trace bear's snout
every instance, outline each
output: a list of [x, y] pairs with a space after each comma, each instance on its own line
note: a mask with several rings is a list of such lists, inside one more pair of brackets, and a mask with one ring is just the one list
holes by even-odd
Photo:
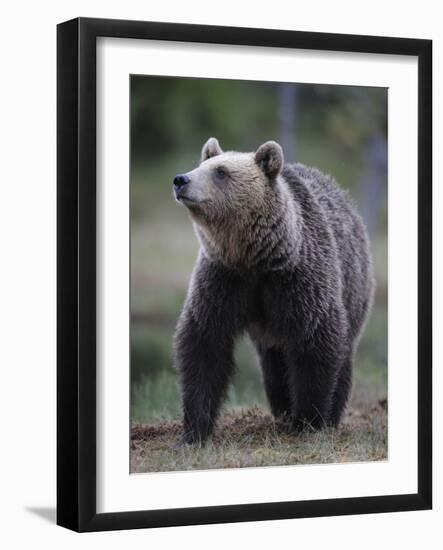
[[178, 191], [179, 190], [184, 186], [190, 182], [190, 177], [185, 174], [179, 174], [174, 177], [173, 183], [174, 189]]

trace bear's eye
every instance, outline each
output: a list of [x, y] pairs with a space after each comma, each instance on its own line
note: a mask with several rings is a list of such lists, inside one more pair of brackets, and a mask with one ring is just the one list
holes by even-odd
[[220, 167], [216, 169], [215, 173], [217, 178], [220, 179], [220, 180], [225, 178], [227, 174], [225, 170], [222, 168]]

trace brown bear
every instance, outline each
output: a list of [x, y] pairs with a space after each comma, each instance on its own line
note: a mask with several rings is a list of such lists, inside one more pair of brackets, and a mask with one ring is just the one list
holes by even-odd
[[352, 384], [352, 366], [357, 344], [372, 304], [374, 289], [373, 269], [367, 233], [361, 218], [347, 195], [331, 177], [301, 164], [284, 165], [282, 148], [274, 141], [266, 142], [253, 153], [223, 152], [215, 138], [210, 138], [202, 149], [200, 165], [191, 171], [175, 176], [173, 186], [175, 199], [188, 210], [201, 246], [175, 336], [175, 362], [179, 371], [182, 391], [185, 443], [204, 442], [212, 431], [234, 370], [233, 351], [235, 340], [244, 333], [248, 333], [258, 353], [268, 400], [274, 417], [285, 416], [295, 431], [306, 428], [318, 429], [327, 425], [337, 426], [346, 407]]

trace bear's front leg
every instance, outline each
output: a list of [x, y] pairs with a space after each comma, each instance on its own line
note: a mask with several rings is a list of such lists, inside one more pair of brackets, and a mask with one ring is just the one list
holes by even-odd
[[233, 357], [234, 338], [242, 329], [244, 322], [246, 294], [243, 282], [234, 274], [218, 264], [213, 263], [201, 257], [193, 275], [186, 302], [178, 323], [175, 338], [175, 362], [180, 376], [184, 424], [184, 439], [186, 443], [203, 443], [212, 432], [234, 370]]
[[221, 327], [217, 334], [202, 329], [189, 312], [186, 312], [180, 322], [176, 336], [176, 363], [179, 370], [181, 384], [184, 428], [184, 441], [189, 444], [196, 443], [203, 443], [212, 432], [222, 403], [227, 391], [229, 382], [233, 373], [233, 340]]
[[[337, 387], [341, 382], [340, 373], [341, 375], [347, 356], [346, 352], [347, 348], [345, 325], [341, 325], [339, 316], [335, 316], [324, 321], [323, 326], [318, 327], [315, 336], [303, 349], [293, 350], [288, 354], [288, 371], [291, 394], [293, 399], [291, 413], [296, 431], [306, 428], [317, 430], [322, 428], [333, 422], [336, 397], [341, 388]], [[343, 326], [343, 332], [339, 328]]]
[[316, 430], [323, 428], [330, 422], [335, 387], [341, 366], [341, 359], [337, 356], [324, 357], [321, 353], [313, 351], [297, 354], [295, 364], [288, 375], [292, 389], [291, 394], [294, 399], [291, 414], [294, 424], [294, 430], [300, 431], [306, 428]]

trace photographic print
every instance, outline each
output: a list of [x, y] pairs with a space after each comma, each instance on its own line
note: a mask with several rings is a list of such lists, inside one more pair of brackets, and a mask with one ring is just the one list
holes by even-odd
[[418, 39], [136, 21], [77, 18], [58, 25], [57, 38], [57, 524], [79, 532], [424, 510], [432, 508], [432, 41]]
[[375, 87], [130, 75], [130, 472], [135, 473], [313, 464], [383, 461], [388, 458], [387, 417], [388, 404], [387, 265], [387, 88]]

